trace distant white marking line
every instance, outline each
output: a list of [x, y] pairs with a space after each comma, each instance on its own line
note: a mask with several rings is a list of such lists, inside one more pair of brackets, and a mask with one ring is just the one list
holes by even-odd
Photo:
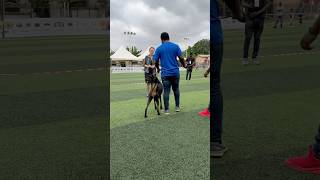
[[0, 74], [0, 76], [17, 76], [19, 74]]
[[[311, 52], [306, 52], [290, 53], [277, 54], [273, 55], [268, 55], [258, 56], [261, 58], [272, 57], [287, 56], [302, 55], [313, 55], [320, 52], [320, 51], [315, 51]], [[225, 58], [229, 60], [234, 59], [232, 58]], [[238, 59], [242, 59], [244, 58], [240, 58]]]

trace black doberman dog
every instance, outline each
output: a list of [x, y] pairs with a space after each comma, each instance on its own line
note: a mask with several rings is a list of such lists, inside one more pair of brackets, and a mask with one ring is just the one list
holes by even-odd
[[148, 97], [147, 105], [145, 109], [145, 118], [147, 118], [147, 111], [149, 106], [152, 101], [153, 99], [154, 101], [155, 108], [157, 111], [158, 115], [160, 115], [160, 108], [162, 111], [162, 102], [161, 97], [162, 99], [163, 86], [161, 82], [159, 80], [155, 74], [153, 75], [151, 75], [150, 80], [148, 84], [149, 88]]

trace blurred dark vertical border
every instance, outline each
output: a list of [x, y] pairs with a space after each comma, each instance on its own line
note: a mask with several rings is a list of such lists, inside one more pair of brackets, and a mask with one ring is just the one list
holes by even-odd
[[111, 56], [110, 52], [110, 0], [105, 0], [106, 2], [106, 7], [107, 29], [107, 59], [107, 84], [109, 85], [107, 88], [107, 151], [108, 149], [107, 158], [108, 166], [107, 171], [108, 179], [111, 179], [111, 166], [110, 164], [111, 160], [110, 155], [111, 157], [110, 146], [110, 140], [111, 142], [110, 133], [110, 127], [111, 109], [110, 105], [111, 101], [110, 99], [111, 93], [110, 88], [110, 77], [111, 73], [110, 69], [111, 65], [111, 61], [110, 56]]
[[110, 29], [110, 4], [109, 0], [0, 0], [1, 4], [0, 15], [0, 132], [0, 179], [78, 179], [110, 179], [109, 163], [110, 159], [110, 137], [109, 130], [110, 102], [109, 77], [110, 63], [109, 59]]

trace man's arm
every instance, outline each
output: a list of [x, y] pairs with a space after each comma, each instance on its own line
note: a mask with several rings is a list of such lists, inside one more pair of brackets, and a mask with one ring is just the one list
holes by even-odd
[[238, 19], [239, 21], [244, 22], [244, 18], [241, 8], [240, 0], [224, 0], [227, 6], [229, 7], [233, 14], [234, 18]]
[[155, 61], [155, 66], [157, 70], [158, 74], [160, 72], [160, 68], [159, 61], [157, 61], [156, 63]]
[[160, 71], [160, 67], [159, 60], [160, 58], [159, 49], [156, 49], [154, 56], [153, 54], [153, 59], [155, 63], [155, 67], [156, 67], [158, 74]]
[[179, 57], [178, 55], [178, 58], [182, 66], [182, 67], [186, 68], [186, 66], [184, 58], [180, 55]]
[[310, 50], [312, 49], [311, 45], [315, 40], [319, 34], [320, 32], [320, 14], [317, 19], [311, 28], [309, 28], [308, 32], [305, 34], [300, 43], [301, 47], [305, 50]]
[[182, 55], [182, 52], [179, 46], [176, 46], [177, 50], [176, 48], [176, 55], [178, 58], [181, 64], [185, 69], [186, 67], [185, 61]]

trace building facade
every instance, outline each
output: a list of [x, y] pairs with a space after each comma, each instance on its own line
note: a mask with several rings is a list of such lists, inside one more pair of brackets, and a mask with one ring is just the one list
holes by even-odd
[[20, 16], [18, 17], [24, 16], [32, 18], [34, 17], [55, 18], [75, 17], [82, 18], [100, 18], [106, 16], [106, 12], [107, 6], [106, 8], [107, 0], [5, 0], [5, 12], [6, 16], [12, 16], [10, 17]]

